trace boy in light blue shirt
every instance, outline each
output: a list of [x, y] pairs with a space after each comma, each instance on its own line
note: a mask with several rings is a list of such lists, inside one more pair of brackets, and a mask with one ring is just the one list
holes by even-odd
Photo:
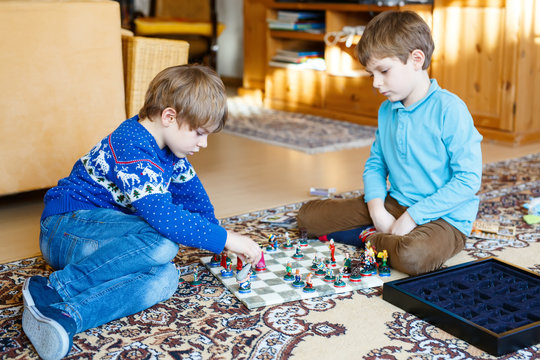
[[427, 71], [434, 47], [429, 27], [418, 14], [408, 11], [388, 11], [380, 14], [370, 21], [356, 49], [359, 60], [373, 79], [373, 86], [388, 99], [381, 105], [378, 115], [378, 128], [364, 172], [365, 195], [359, 198], [342, 200], [316, 200], [303, 205], [298, 214], [299, 226], [310, 234], [327, 239], [358, 245], [369, 239], [378, 251], [387, 250], [391, 267], [409, 274], [419, 274], [437, 269], [448, 259], [463, 249], [467, 237], [470, 233], [478, 210], [479, 200], [476, 194], [480, 187], [482, 166], [481, 143], [482, 137], [475, 128], [467, 107], [457, 96], [441, 88], [434, 79], [430, 79]]

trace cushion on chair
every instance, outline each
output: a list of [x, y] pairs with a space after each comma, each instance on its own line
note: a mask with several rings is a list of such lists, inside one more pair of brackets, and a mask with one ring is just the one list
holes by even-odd
[[[186, 19], [172, 18], [162, 18], [140, 17], [134, 20], [136, 30], [135, 31], [137, 35], [146, 36], [169, 35], [198, 35], [208, 37], [212, 36], [212, 27], [211, 22], [203, 22]], [[225, 28], [224, 24], [218, 22], [217, 33], [218, 37], [222, 33]]]

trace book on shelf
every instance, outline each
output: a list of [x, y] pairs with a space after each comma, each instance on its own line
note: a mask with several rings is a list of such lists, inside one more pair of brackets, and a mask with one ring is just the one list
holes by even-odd
[[306, 11], [293, 11], [281, 10], [277, 12], [277, 16], [278, 20], [288, 21], [307, 20], [324, 20], [324, 12]]
[[297, 31], [320, 30], [324, 30], [325, 26], [324, 22], [301, 21], [297, 22], [285, 22], [278, 20], [269, 19], [268, 22], [269, 28], [272, 30], [290, 30]]
[[309, 60], [313, 59], [322, 58], [325, 52], [321, 51], [304, 51], [282, 50], [278, 50], [272, 58], [273, 61], [277, 61], [293, 63], [300, 64], [298, 63], [303, 63]]
[[317, 56], [321, 57], [324, 55], [324, 51], [312, 50], [299, 50], [301, 51], [283, 49], [279, 49], [276, 53], [277, 55], [292, 56], [300, 57], [303, 56]]
[[273, 59], [269, 61], [269, 65], [273, 67], [277, 67], [295, 69], [306, 69], [323, 71], [326, 70], [326, 66], [324, 58], [310, 58], [303, 62], [297, 63], [282, 61], [275, 60]]

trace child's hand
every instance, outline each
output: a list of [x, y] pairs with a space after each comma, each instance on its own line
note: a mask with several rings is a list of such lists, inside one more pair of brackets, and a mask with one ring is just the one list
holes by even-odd
[[390, 233], [392, 227], [396, 221], [395, 217], [388, 212], [384, 206], [384, 202], [380, 199], [373, 199], [368, 202], [368, 207], [370, 216], [377, 231], [385, 233]]
[[227, 238], [225, 246], [225, 249], [234, 253], [239, 256], [244, 263], [250, 263], [255, 266], [260, 260], [262, 255], [262, 251], [259, 245], [250, 238], [231, 231], [227, 231]]
[[403, 236], [411, 232], [417, 225], [407, 211], [405, 211], [394, 223], [391, 227], [390, 232], [391, 234]]

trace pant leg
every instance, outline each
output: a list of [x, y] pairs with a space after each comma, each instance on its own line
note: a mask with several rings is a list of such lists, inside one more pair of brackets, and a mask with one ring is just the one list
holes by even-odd
[[40, 243], [44, 258], [55, 268], [60, 269], [51, 274], [50, 282], [65, 300], [76, 296], [105, 282], [123, 277], [127, 275], [145, 271], [154, 266], [164, 265], [173, 260], [178, 251], [178, 245], [170, 240], [163, 237], [141, 218], [112, 210], [104, 209], [78, 211], [48, 218], [43, 222]]
[[55, 304], [52, 306], [67, 312], [75, 321], [77, 325], [77, 332], [81, 332], [123, 317], [131, 315], [149, 308], [154, 305], [171, 297], [175, 292], [178, 286], [179, 273], [175, 265], [170, 262], [164, 265], [151, 267], [144, 271], [126, 275], [100, 284], [62, 303]]
[[140, 311], [168, 298], [177, 290], [179, 274], [172, 261], [178, 252], [178, 244], [163, 237], [139, 217], [105, 209], [77, 211], [72, 213], [49, 217], [42, 222], [42, 232], [40, 238], [40, 245], [45, 258], [53, 267], [59, 269], [50, 275], [50, 282], [63, 298], [64, 302], [52, 305], [69, 313], [75, 321], [79, 332]]
[[[368, 237], [378, 252], [387, 249], [389, 256], [388, 264], [395, 269], [411, 275], [432, 271], [442, 266], [444, 262], [462, 250], [466, 241], [466, 236], [444, 220], [440, 219], [423, 225], [418, 226], [409, 234], [402, 236], [380, 233], [374, 234]], [[307, 231], [309, 235], [320, 236], [334, 232], [348, 230], [372, 224], [367, 205], [364, 200], [364, 196], [352, 199], [338, 199], [314, 200], [305, 204], [300, 208], [297, 219], [299, 228]], [[387, 196], [385, 200], [385, 209], [397, 219], [406, 211], [407, 207], [400, 205], [393, 197]]]
[[[387, 250], [389, 256], [388, 261], [389, 265], [395, 269], [410, 275], [415, 275], [435, 270], [439, 268], [450, 258], [459, 252], [463, 249], [466, 241], [466, 236], [443, 219], [438, 219], [431, 222], [418, 226], [407, 235], [401, 236], [382, 233], [376, 233], [368, 237], [368, 238], [377, 251]], [[385, 202], [385, 208], [397, 219], [407, 208], [401, 205], [394, 199], [388, 196]]]
[[375, 233], [368, 238], [378, 251], [386, 249], [389, 255], [388, 262], [391, 267], [400, 271], [411, 275], [415, 275], [435, 270], [439, 268], [450, 258], [459, 252], [463, 249], [466, 241], [466, 236], [443, 219], [439, 219], [417, 227], [407, 235], [403, 236], [393, 235], [381, 233]]
[[335, 232], [349, 230], [372, 224], [367, 205], [364, 200], [364, 195], [359, 197], [350, 199], [329, 199], [309, 201], [300, 208], [298, 212], [297, 219], [299, 229], [307, 231], [308, 235], [315, 236], [320, 236]]

